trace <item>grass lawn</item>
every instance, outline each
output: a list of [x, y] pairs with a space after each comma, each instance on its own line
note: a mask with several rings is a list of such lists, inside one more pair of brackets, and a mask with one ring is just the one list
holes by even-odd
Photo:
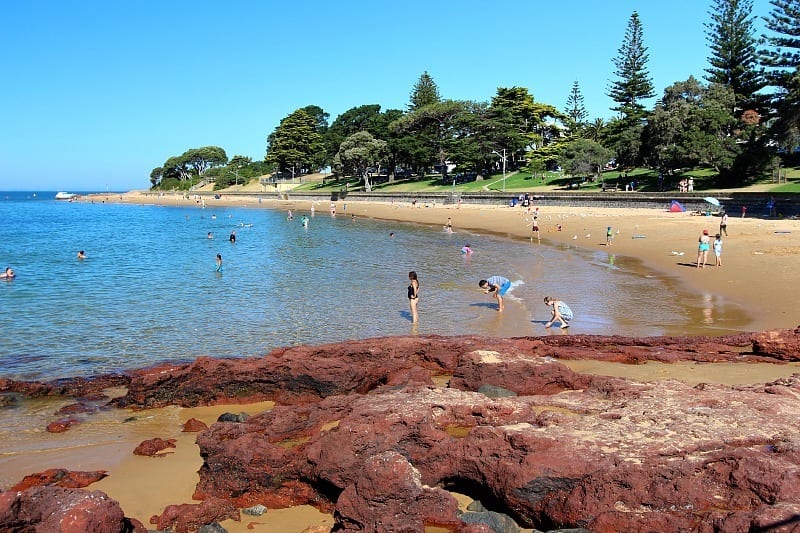
[[[433, 192], [450, 193], [510, 192], [514, 193], [559, 190], [601, 191], [602, 183], [609, 185], [617, 184], [618, 190], [624, 191], [626, 184], [637, 181], [637, 191], [654, 192], [660, 191], [658, 170], [644, 168], [637, 168], [628, 170], [610, 170], [603, 173], [601, 178], [591, 181], [585, 178], [570, 176], [560, 172], [545, 172], [534, 177], [526, 169], [507, 173], [504, 180], [502, 173], [489, 175], [482, 180], [453, 185], [448, 176], [448, 183], [443, 182], [441, 175], [431, 174], [421, 178], [399, 179], [392, 183], [384, 182], [373, 185], [373, 191], [396, 193], [424, 193]], [[680, 179], [693, 177], [695, 191], [728, 189], [755, 190], [782, 193], [800, 193], [800, 167], [785, 167], [787, 181], [781, 184], [773, 183], [769, 175], [743, 187], [730, 187], [718, 185], [716, 171], [711, 168], [685, 169], [667, 176], [663, 179], [663, 191], [677, 191]], [[304, 183], [293, 190], [324, 193], [341, 191], [346, 187], [348, 191], [363, 191], [363, 184], [357, 178], [342, 178]], [[570, 183], [581, 183], [578, 189], [570, 189]]]

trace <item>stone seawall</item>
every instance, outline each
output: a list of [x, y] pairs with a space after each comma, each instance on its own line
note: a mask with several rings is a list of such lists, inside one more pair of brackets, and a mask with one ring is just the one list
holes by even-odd
[[[768, 202], [773, 198], [778, 216], [794, 216], [800, 214], [800, 195], [788, 193], [776, 194], [743, 192], [723, 193], [705, 192], [683, 193], [661, 193], [612, 191], [598, 192], [554, 192], [529, 193], [535, 206], [602, 207], [668, 209], [673, 199], [679, 201], [687, 211], [717, 210], [705, 201], [705, 197], [712, 196], [720, 201], [721, 205], [733, 216], [741, 215], [742, 206], [746, 207], [748, 216], [769, 216]], [[520, 193], [406, 193], [350, 192], [342, 191], [321, 193], [292, 191], [280, 193], [223, 193], [227, 196], [261, 196], [265, 198], [278, 198], [289, 201], [297, 200], [327, 202], [334, 201], [362, 201], [408, 203], [414, 201], [422, 205], [447, 205], [461, 202], [471, 204], [496, 205], [511, 205]]]

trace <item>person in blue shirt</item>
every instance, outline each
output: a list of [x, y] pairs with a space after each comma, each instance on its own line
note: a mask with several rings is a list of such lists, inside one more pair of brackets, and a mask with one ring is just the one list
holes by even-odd
[[505, 277], [495, 275], [479, 281], [479, 287], [483, 289], [485, 294], [493, 294], [493, 297], [497, 299], [498, 303], [498, 311], [502, 312], [504, 309], [503, 297], [511, 286], [511, 282]]

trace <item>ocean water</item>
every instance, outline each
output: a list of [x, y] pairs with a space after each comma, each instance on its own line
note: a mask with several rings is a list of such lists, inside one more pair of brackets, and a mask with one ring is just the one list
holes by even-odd
[[[10, 265], [18, 273], [15, 280], [0, 282], [0, 377], [31, 380], [114, 372], [166, 362], [184, 362], [200, 356], [243, 357], [262, 355], [279, 346], [322, 343], [391, 335], [423, 334], [515, 336], [561, 334], [677, 335], [691, 333], [719, 334], [746, 329], [747, 320], [739, 308], [712, 295], [682, 293], [671, 279], [643, 270], [636, 261], [605, 253], [465, 232], [445, 233], [442, 228], [350, 217], [341, 212], [333, 218], [322, 205], [306, 229], [300, 224], [301, 211], [289, 222], [284, 211], [246, 207], [169, 207], [56, 201], [53, 193], [0, 192], [0, 269]], [[541, 299], [547, 294], [567, 301], [576, 314], [569, 331], [544, 330], [549, 314]], [[499, 273], [515, 282], [503, 313], [496, 312], [494, 300], [477, 289], [478, 279]], [[411, 324], [406, 291], [409, 270], [417, 270], [420, 281], [419, 325]], [[223, 272], [215, 272], [215, 255], [223, 255]], [[459, 250], [467, 242], [476, 252], [466, 257]], [[87, 259], [77, 260], [77, 250], [86, 250]], [[234, 230], [238, 238], [234, 245], [227, 237]]]

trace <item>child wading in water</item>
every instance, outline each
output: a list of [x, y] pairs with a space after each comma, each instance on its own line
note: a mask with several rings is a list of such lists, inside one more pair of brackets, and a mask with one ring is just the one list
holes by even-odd
[[561, 329], [565, 329], [569, 327], [568, 321], [573, 319], [573, 312], [565, 302], [546, 296], [544, 299], [544, 304], [552, 307], [551, 315], [552, 315], [551, 320], [545, 324], [545, 328], [550, 328], [556, 320], [561, 323]]

